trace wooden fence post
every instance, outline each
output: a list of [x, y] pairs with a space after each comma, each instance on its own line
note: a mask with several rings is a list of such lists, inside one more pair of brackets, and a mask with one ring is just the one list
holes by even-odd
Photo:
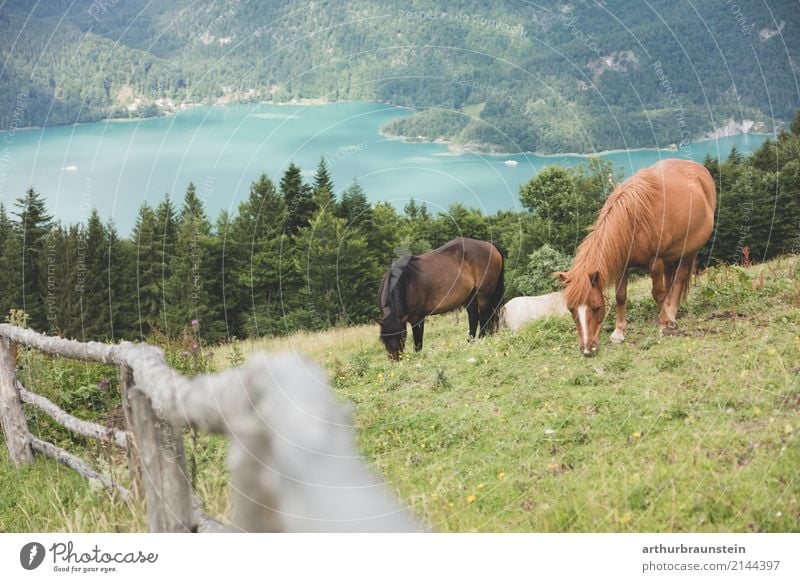
[[191, 485], [186, 470], [182, 431], [169, 423], [157, 403], [152, 403], [146, 395], [132, 385], [133, 374], [129, 366], [120, 366], [123, 370], [121, 377], [126, 385], [122, 389], [127, 392], [132, 414], [132, 425], [135, 444], [128, 449], [137, 448], [141, 459], [142, 476], [147, 506], [149, 532], [191, 532], [194, 528]]
[[9, 339], [5, 337], [0, 337], [0, 422], [12, 462], [16, 465], [33, 462], [33, 452], [27, 437], [29, 433], [25, 416], [16, 385], [15, 360]]
[[142, 479], [142, 465], [137, 442], [133, 430], [133, 416], [128, 389], [134, 385], [131, 369], [126, 366], [120, 365], [118, 370], [120, 385], [120, 391], [127, 443], [127, 454], [129, 470], [131, 481], [131, 490], [137, 499], [144, 499], [144, 491]]

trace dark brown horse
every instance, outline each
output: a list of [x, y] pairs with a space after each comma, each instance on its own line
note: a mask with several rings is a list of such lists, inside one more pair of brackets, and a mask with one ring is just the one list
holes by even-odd
[[378, 292], [378, 305], [384, 318], [377, 320], [381, 329], [380, 334], [390, 359], [398, 361], [404, 349], [407, 333], [406, 324], [411, 323], [416, 352], [422, 349], [425, 318], [429, 315], [446, 313], [464, 305], [468, 313], [470, 338], [474, 338], [479, 324], [481, 337], [497, 329], [499, 307], [504, 293], [504, 261], [499, 251], [492, 243], [468, 238], [458, 238], [437, 249], [419, 256], [407, 256], [395, 261], [384, 277]]

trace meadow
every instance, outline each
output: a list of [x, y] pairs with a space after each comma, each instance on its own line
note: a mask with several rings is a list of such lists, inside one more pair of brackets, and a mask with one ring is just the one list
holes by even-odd
[[[629, 325], [624, 345], [613, 345], [606, 339], [613, 327], [613, 308], [607, 316], [599, 356], [589, 359], [579, 355], [574, 325], [568, 317], [542, 319], [516, 332], [504, 330], [494, 336], [467, 344], [465, 313], [434, 317], [427, 326], [424, 351], [407, 353], [400, 363], [389, 363], [372, 325], [233, 343], [193, 357], [206, 368], [219, 370], [241, 362], [253, 350], [300, 350], [325, 365], [338, 398], [352, 407], [358, 446], [368, 462], [421, 520], [437, 531], [719, 532], [800, 531], [800, 259], [794, 255], [753, 267], [719, 266], [700, 274], [678, 321], [684, 336], [659, 338], [656, 309], [646, 279], [636, 279], [629, 290]], [[33, 466], [15, 470], [0, 451], [0, 531], [140, 531], [146, 526], [142, 508], [92, 488], [67, 469], [40, 457]], [[97, 366], [90, 381], [80, 380], [87, 372], [27, 354], [21, 380], [52, 398], [84, 388], [93, 403], [96, 378], [112, 377], [95, 415], [106, 420], [114, 411], [113, 375]], [[230, 514], [222, 440], [186, 435], [197, 489], [209, 512], [224, 518]], [[124, 455], [83, 442], [40, 418], [29, 418], [31, 429], [72, 448], [125, 481]], [[53, 387], [53, 369], [63, 369], [60, 390]]]

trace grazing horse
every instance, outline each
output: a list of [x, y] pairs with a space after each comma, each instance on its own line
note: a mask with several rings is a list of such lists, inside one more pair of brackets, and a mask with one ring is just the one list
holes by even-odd
[[691, 274], [694, 268], [698, 251], [708, 240], [713, 230], [716, 204], [716, 190], [713, 178], [702, 164], [686, 160], [666, 159], [638, 172], [615, 189], [605, 202], [591, 231], [579, 245], [570, 272], [557, 274], [565, 286], [565, 299], [577, 327], [580, 351], [586, 356], [597, 355], [600, 328], [605, 315], [604, 288], [616, 282], [616, 327], [610, 338], [613, 343], [622, 343], [626, 326], [627, 270], [635, 266], [649, 269], [652, 280], [652, 295], [658, 305], [661, 335], [677, 334], [675, 321], [680, 302], [688, 294]]
[[563, 294], [559, 292], [538, 296], [523, 296], [512, 299], [503, 306], [500, 313], [500, 326], [514, 330], [518, 330], [524, 325], [542, 317], [558, 315], [565, 315], [569, 313]]
[[397, 260], [385, 275], [378, 291], [378, 305], [384, 317], [376, 321], [380, 326], [380, 336], [391, 360], [398, 360], [404, 349], [407, 332], [406, 324], [411, 323], [416, 352], [422, 349], [425, 318], [429, 315], [446, 313], [464, 305], [468, 313], [470, 338], [474, 338], [480, 323], [480, 337], [497, 329], [498, 310], [504, 293], [504, 260], [496, 246], [489, 242], [466, 238], [458, 238], [430, 252], [417, 256], [407, 256]]

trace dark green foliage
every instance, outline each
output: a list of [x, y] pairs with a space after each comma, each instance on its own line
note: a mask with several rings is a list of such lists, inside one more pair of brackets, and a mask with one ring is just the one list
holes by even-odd
[[296, 234], [300, 229], [308, 225], [318, 205], [314, 197], [312, 187], [303, 182], [300, 168], [291, 162], [280, 181], [280, 191], [287, 208], [287, 216], [285, 226], [286, 233], [290, 235]]
[[612, 163], [598, 158], [590, 158], [588, 162], [581, 164], [572, 170], [557, 166], [547, 167], [520, 188], [520, 202], [533, 214], [531, 228], [534, 233], [536, 246], [547, 244], [562, 253], [572, 254], [575, 248], [585, 236], [587, 228], [594, 223], [596, 213], [621, 178], [615, 171]]
[[569, 270], [571, 263], [571, 257], [545, 244], [529, 255], [527, 267], [516, 271], [517, 276], [510, 282], [508, 292], [509, 296], [522, 295], [538, 295], [550, 293], [560, 289], [560, 285], [554, 276], [555, 272]]
[[21, 289], [22, 299], [21, 307], [29, 314], [31, 326], [41, 329], [45, 328], [47, 319], [46, 308], [47, 266], [47, 237], [52, 226], [52, 217], [47, 214], [44, 201], [33, 188], [29, 188], [23, 198], [18, 199], [15, 204], [18, 210], [16, 214], [18, 221], [16, 225], [21, 248], [12, 272], [18, 274], [18, 283]]
[[338, 207], [337, 216], [345, 220], [346, 225], [351, 228], [358, 228], [372, 220], [372, 208], [367, 199], [366, 193], [356, 179], [352, 183], [342, 194], [341, 201]]
[[313, 190], [314, 199], [318, 207], [330, 210], [335, 209], [336, 199], [334, 189], [334, 185], [329, 173], [326, 161], [324, 157], [320, 159], [314, 179]]
[[716, 226], [712, 246], [708, 245], [701, 253], [701, 262], [745, 263], [749, 261], [763, 261], [778, 255], [798, 252], [800, 248], [800, 140], [791, 133], [781, 132], [776, 141], [768, 140], [748, 158], [733, 150], [724, 164], [708, 158], [705, 162], [717, 184], [718, 196]]

